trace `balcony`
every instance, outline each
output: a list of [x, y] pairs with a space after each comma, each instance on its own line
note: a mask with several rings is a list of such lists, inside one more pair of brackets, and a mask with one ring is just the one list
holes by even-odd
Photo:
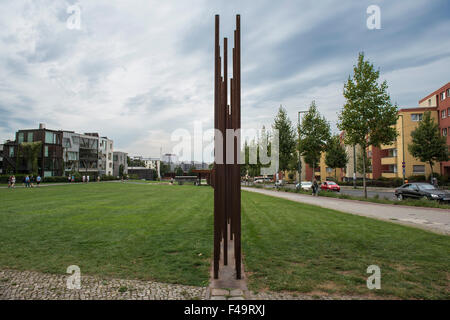
[[397, 158], [396, 156], [394, 157], [385, 157], [381, 158], [381, 164], [384, 165], [392, 165], [397, 164]]

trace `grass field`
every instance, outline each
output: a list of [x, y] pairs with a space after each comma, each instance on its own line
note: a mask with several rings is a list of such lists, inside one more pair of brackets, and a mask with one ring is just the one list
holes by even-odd
[[[207, 285], [212, 247], [212, 189], [208, 187], [116, 183], [45, 187], [32, 189], [0, 190], [0, 268], [10, 268], [57, 273], [64, 273], [68, 265], [75, 264], [80, 266], [82, 273], [121, 278], [150, 279], [165, 282], [195, 285]], [[242, 209], [243, 219], [243, 249], [245, 268], [249, 278], [249, 285], [252, 290], [284, 290], [302, 293], [373, 296], [408, 298], [449, 298], [450, 238], [417, 229], [243, 191]], [[366, 286], [366, 268], [374, 264], [381, 268], [381, 290], [369, 291]]]

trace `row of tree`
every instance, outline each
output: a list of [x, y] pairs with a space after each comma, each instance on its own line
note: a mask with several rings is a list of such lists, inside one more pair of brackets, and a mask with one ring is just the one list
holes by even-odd
[[[358, 170], [363, 175], [364, 196], [367, 197], [366, 178], [366, 173], [371, 170], [370, 160], [367, 156], [367, 150], [369, 146], [378, 147], [391, 144], [395, 141], [398, 134], [395, 126], [398, 119], [398, 106], [392, 103], [387, 90], [387, 81], [379, 82], [380, 71], [375, 69], [373, 65], [364, 57], [364, 53], [360, 53], [357, 62], [353, 70], [353, 76], [348, 78], [344, 86], [343, 94], [346, 100], [345, 104], [338, 114], [337, 128], [345, 133], [342, 138], [338, 135], [332, 135], [329, 122], [319, 112], [315, 102], [313, 100], [296, 131], [285, 110], [281, 105], [271, 127], [279, 131], [279, 167], [280, 171], [291, 170], [296, 170], [299, 164], [298, 153], [314, 171], [320, 161], [321, 153], [326, 152], [325, 162], [327, 166], [335, 170], [346, 166], [349, 160], [344, 145], [359, 146], [361, 151], [358, 157]], [[431, 117], [430, 113], [426, 112], [423, 119], [416, 130], [412, 134], [412, 143], [408, 148], [413, 156], [423, 162], [429, 163], [431, 168], [436, 161], [448, 161], [449, 151], [445, 139], [440, 134], [439, 127]], [[250, 147], [245, 141], [246, 165], [242, 165], [242, 170], [252, 175], [258, 175], [261, 165], [248, 165], [248, 151]], [[264, 131], [264, 136], [252, 141], [251, 144], [257, 144], [270, 135]]]

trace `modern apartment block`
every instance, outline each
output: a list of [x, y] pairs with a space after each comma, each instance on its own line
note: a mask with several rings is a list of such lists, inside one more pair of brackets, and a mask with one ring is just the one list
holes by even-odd
[[[423, 107], [425, 106], [432, 107], [436, 107], [437, 118], [441, 133], [444, 137], [445, 135], [447, 140], [447, 144], [450, 148], [450, 82], [449, 82], [437, 90], [425, 97], [419, 101], [419, 105]], [[440, 162], [440, 170], [441, 174], [445, 175], [450, 176], [450, 161], [445, 162]]]
[[[3, 149], [5, 155], [3, 163], [3, 172], [27, 173], [31, 171], [31, 162], [21, 149], [23, 149], [23, 143], [40, 142], [41, 144], [37, 159], [37, 172], [43, 177], [68, 175], [72, 173], [77, 172], [95, 177], [99, 175], [112, 175], [112, 163], [113, 141], [106, 138], [102, 138], [96, 133], [90, 133], [82, 134], [71, 131], [57, 130], [51, 130], [46, 128], [44, 124], [40, 124], [38, 129], [32, 129], [20, 130], [16, 133], [16, 137], [15, 141], [7, 141], [4, 145]], [[107, 154], [111, 154], [109, 158]]]
[[123, 168], [123, 174], [128, 174], [128, 164], [127, 160], [128, 154], [124, 152], [117, 151], [113, 151], [113, 176], [117, 177], [120, 176], [120, 167], [122, 164]]

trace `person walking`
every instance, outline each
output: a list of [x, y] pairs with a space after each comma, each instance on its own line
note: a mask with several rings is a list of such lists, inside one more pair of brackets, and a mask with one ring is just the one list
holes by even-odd
[[68, 175], [68, 183], [72, 182], [71, 181], [71, 177], [72, 176]]
[[14, 189], [15, 188], [16, 178], [14, 175], [11, 177], [11, 187]]
[[318, 196], [319, 188], [316, 178], [314, 178], [313, 183], [313, 194], [314, 196]]
[[37, 188], [38, 187], [39, 187], [41, 181], [41, 177], [39, 174], [36, 179]]
[[25, 178], [25, 186], [27, 189], [30, 185], [30, 177], [27, 175]]
[[75, 178], [74, 175], [72, 175], [71, 180], [71, 182], [75, 182]]
[[87, 181], [86, 182], [88, 183], [90, 179], [90, 178], [89, 174], [87, 177]]
[[83, 174], [82, 178], [82, 182], [85, 183], [85, 180], [86, 178]]
[[11, 184], [12, 176], [9, 176], [8, 179], [8, 188], [12, 187], [11, 186]]

